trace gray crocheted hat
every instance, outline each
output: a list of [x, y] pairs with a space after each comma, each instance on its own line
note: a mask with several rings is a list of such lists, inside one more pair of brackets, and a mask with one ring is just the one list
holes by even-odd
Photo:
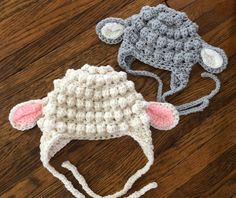
[[[126, 193], [131, 188], [135, 181], [148, 171], [153, 163], [154, 157], [150, 126], [154, 127], [161, 130], [167, 130], [177, 126], [179, 119], [179, 115], [173, 105], [167, 103], [149, 102], [145, 101], [142, 95], [136, 92], [135, 87], [133, 82], [127, 80], [127, 74], [124, 72], [115, 72], [111, 66], [103, 66], [97, 67], [86, 64], [80, 69], [76, 70], [70, 69], [63, 78], [54, 80], [54, 88], [44, 99], [32, 100], [21, 103], [12, 108], [9, 115], [10, 122], [13, 127], [19, 130], [27, 130], [32, 128], [37, 125], [43, 132], [40, 143], [40, 150], [41, 160], [44, 166], [56, 177], [63, 182], [66, 188], [77, 198], [84, 198], [85, 196], [78, 191], [66, 177], [49, 164], [52, 157], [72, 140], [79, 140], [83, 139], [92, 140], [104, 140], [128, 135], [138, 142], [142, 149], [147, 159], [147, 164], [133, 175], [129, 179], [122, 190], [111, 195], [103, 196], [107, 198], [113, 198], [120, 197]], [[83, 188], [91, 197], [103, 198], [91, 190], [85, 179], [70, 162], [66, 161], [61, 165], [71, 171]], [[129, 198], [138, 198], [147, 191], [158, 186], [154, 181], [145, 186], [139, 191], [134, 192]]]
[[[159, 83], [157, 98], [157, 101], [161, 101], [164, 102], [166, 97], [171, 95], [185, 88], [189, 80], [189, 76], [192, 68], [197, 62], [207, 71], [211, 73], [217, 73], [221, 72], [226, 68], [227, 62], [227, 57], [222, 49], [214, 47], [204, 42], [197, 32], [199, 27], [189, 19], [184, 12], [180, 12], [161, 4], [159, 6], [153, 7], [146, 6], [142, 8], [139, 14], [136, 14], [126, 19], [116, 18], [107, 18], [98, 23], [96, 27], [96, 31], [100, 39], [106, 43], [111, 44], [116, 44], [122, 41], [118, 55], [118, 64], [130, 74], [146, 76], [155, 78]], [[135, 71], [131, 69], [131, 65], [135, 59], [147, 64], [156, 68], [167, 70], [171, 72], [171, 77], [170, 90], [162, 94], [163, 83], [158, 76], [150, 72], [144, 71]], [[202, 77], [209, 77], [216, 81], [216, 89], [209, 95], [187, 104], [177, 107], [181, 114], [186, 114], [202, 110], [206, 107], [211, 97], [218, 92], [220, 84], [216, 77], [208, 73], [203, 73]]]

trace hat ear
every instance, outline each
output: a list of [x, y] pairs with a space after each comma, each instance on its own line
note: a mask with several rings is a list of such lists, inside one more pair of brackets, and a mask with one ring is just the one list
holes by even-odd
[[29, 100], [31, 101], [24, 102], [17, 105], [12, 108], [9, 115], [9, 120], [13, 128], [24, 131], [32, 128], [36, 125], [38, 120], [42, 115], [43, 111], [43, 107], [42, 102], [41, 100]]
[[125, 28], [125, 20], [124, 20], [120, 18], [115, 18], [109, 17], [111, 18], [107, 18], [99, 22], [96, 27], [96, 32], [100, 39], [104, 42], [108, 44], [116, 44], [122, 41], [123, 36]]
[[151, 126], [157, 129], [162, 130], [169, 130], [173, 128], [178, 124], [179, 120], [179, 114], [175, 107], [172, 104], [168, 103], [150, 102], [149, 102], [146, 108], [146, 111], [149, 116]]
[[200, 63], [205, 70], [211, 73], [219, 73], [223, 71], [226, 67], [228, 62], [227, 57], [225, 53], [222, 49], [215, 47], [212, 46], [205, 43], [204, 43], [200, 53], [201, 59], [199, 63]]

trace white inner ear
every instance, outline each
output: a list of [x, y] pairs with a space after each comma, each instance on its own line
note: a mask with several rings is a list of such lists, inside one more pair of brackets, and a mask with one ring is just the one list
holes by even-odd
[[102, 35], [108, 39], [116, 39], [120, 37], [124, 32], [124, 26], [118, 23], [112, 22], [110, 23], [108, 23], [103, 26], [101, 30]]
[[209, 48], [203, 48], [201, 51], [201, 56], [204, 64], [208, 66], [209, 67], [214, 68], [218, 68], [222, 66], [223, 64], [223, 59], [221, 55], [217, 52], [216, 51]]

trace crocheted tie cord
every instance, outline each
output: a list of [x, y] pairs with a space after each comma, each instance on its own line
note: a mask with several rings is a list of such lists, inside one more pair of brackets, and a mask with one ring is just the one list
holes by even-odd
[[[75, 188], [67, 178], [50, 165], [50, 159], [72, 140], [80, 140], [84, 139], [91, 140], [102, 140], [114, 138], [118, 138], [125, 135], [132, 137], [141, 147], [148, 161], [144, 167], [140, 169], [128, 179], [123, 189], [111, 195], [104, 196], [104, 198], [114, 198], [123, 196], [131, 188], [135, 181], [148, 171], [153, 163], [154, 159], [153, 147], [150, 128], [152, 126], [160, 130], [168, 130], [173, 128], [179, 123], [179, 114], [173, 105], [167, 103], [149, 102], [145, 101], [142, 95], [136, 92], [133, 81], [127, 81], [127, 74], [124, 72], [116, 72], [109, 66], [103, 66], [97, 67], [86, 64], [81, 69], [75, 70], [71, 69], [67, 71], [65, 77], [60, 79], [54, 80], [54, 90], [48, 93], [45, 98], [21, 103], [12, 108], [9, 115], [9, 119], [12, 126], [19, 130], [27, 130], [32, 128], [37, 125], [43, 133], [40, 142], [40, 158], [43, 164], [54, 176], [58, 178], [75, 197], [84, 198], [85, 196]], [[92, 197], [99, 198], [103, 198], [91, 190], [85, 179], [69, 161], [62, 162], [62, 166], [70, 171], [82, 186], [86, 193]], [[142, 189], [131, 194], [128, 198], [138, 198], [150, 189], [158, 187], [156, 183], [152, 182], [143, 187]]]
[[[116, 44], [122, 41], [118, 55], [118, 62], [120, 66], [129, 73], [134, 75], [152, 77], [158, 81], [157, 97], [157, 101], [162, 102], [166, 102], [166, 97], [170, 96], [186, 87], [189, 80], [189, 76], [193, 66], [198, 63], [207, 71], [211, 73], [220, 73], [226, 68], [227, 62], [227, 57], [222, 49], [214, 47], [208, 44], [197, 34], [198, 26], [190, 20], [184, 12], [180, 12], [161, 4], [155, 7], [144, 6], [139, 13], [132, 16], [126, 19], [116, 18], [110, 17], [103, 20], [97, 24], [96, 31], [100, 39], [106, 43], [111, 44]], [[209, 95], [187, 104], [177, 107], [181, 116], [194, 112], [201, 111], [208, 105], [209, 101], [219, 90], [220, 86], [220, 82], [216, 76], [204, 73], [202, 77], [209, 77], [215, 81], [216, 87], [214, 91]], [[162, 94], [163, 86], [162, 82], [157, 75], [146, 71], [134, 71], [130, 68], [135, 59], [156, 68], [166, 70], [171, 72], [170, 90]]]

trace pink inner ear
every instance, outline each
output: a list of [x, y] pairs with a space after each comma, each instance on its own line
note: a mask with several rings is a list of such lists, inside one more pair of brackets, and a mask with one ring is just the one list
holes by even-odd
[[13, 117], [13, 121], [17, 124], [22, 125], [27, 125], [27, 124], [36, 122], [38, 119], [42, 114], [42, 104], [38, 103], [34, 103], [36, 104], [26, 104], [19, 107], [18, 107], [14, 113]]
[[169, 108], [163, 105], [156, 103], [151, 103], [147, 106], [146, 110], [150, 118], [151, 125], [156, 128], [159, 129], [168, 129], [172, 128], [172, 127], [174, 123], [175, 118], [173, 114], [173, 111]]

